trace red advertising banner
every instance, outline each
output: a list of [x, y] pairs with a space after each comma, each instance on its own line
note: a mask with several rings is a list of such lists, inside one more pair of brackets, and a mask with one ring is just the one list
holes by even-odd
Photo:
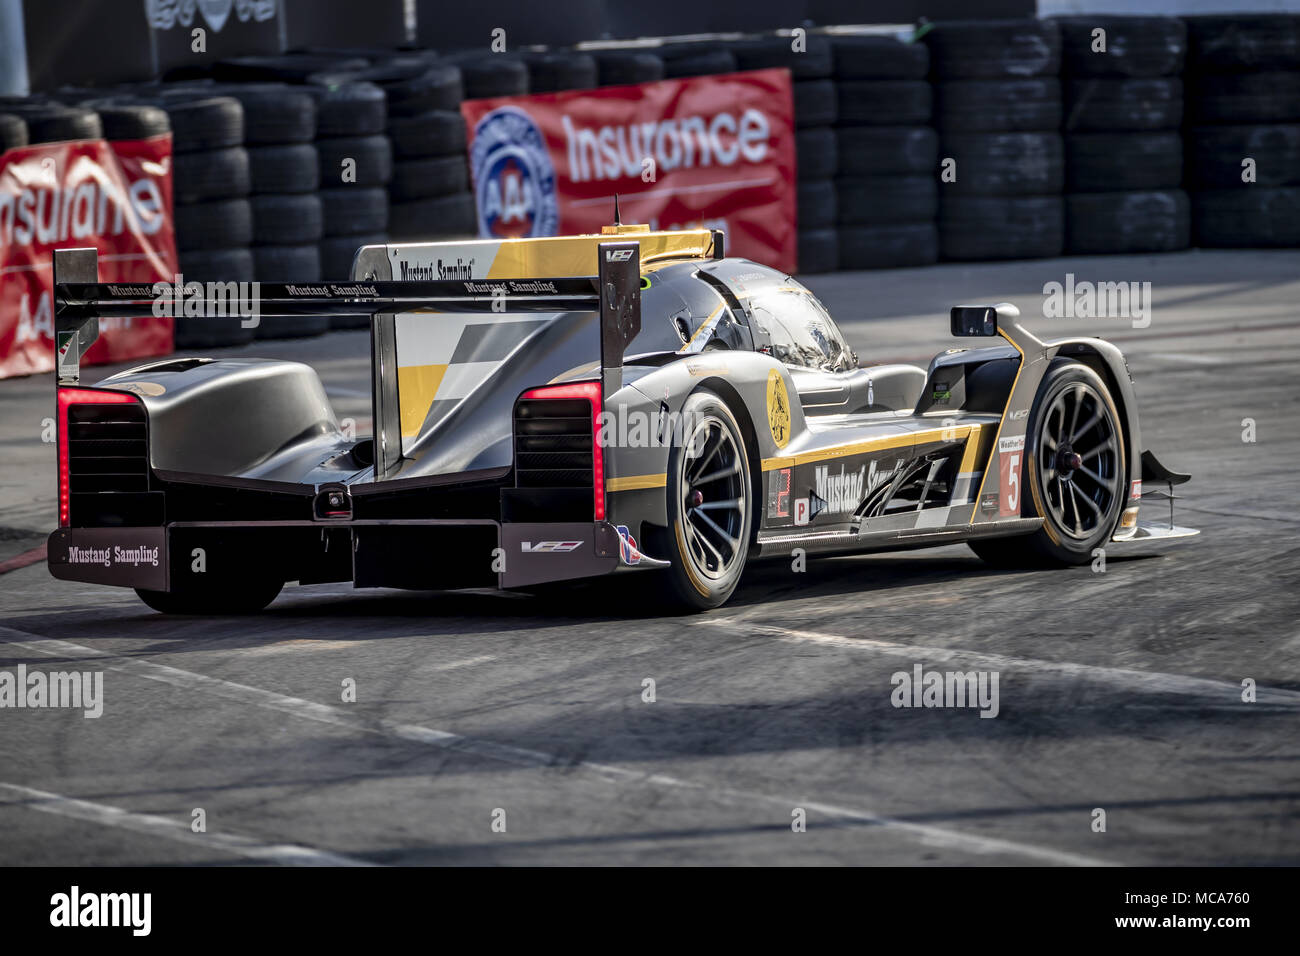
[[[52, 255], [54, 248], [97, 247], [100, 282], [150, 282], [173, 279], [177, 266], [172, 215], [171, 136], [165, 135], [145, 140], [112, 142], [90, 140], [25, 147], [0, 154], [0, 378], [54, 369], [54, 337]], [[170, 353], [172, 349], [172, 318], [150, 316], [100, 320], [101, 335], [83, 360], [83, 364], [103, 363]]]
[[469, 145], [481, 237], [494, 238], [592, 233], [613, 221], [613, 195], [618, 194], [622, 220], [662, 229], [723, 228], [727, 235], [727, 252], [792, 272], [796, 270], [795, 148], [791, 84], [788, 70], [771, 69], [599, 89], [468, 101], [461, 106], [471, 137]]

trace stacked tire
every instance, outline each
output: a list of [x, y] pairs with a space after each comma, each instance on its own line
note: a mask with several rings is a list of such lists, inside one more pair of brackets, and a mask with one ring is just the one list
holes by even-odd
[[546, 93], [595, 88], [599, 83], [599, 72], [596, 59], [592, 55], [574, 50], [550, 50], [541, 52], [524, 53], [522, 58], [527, 68], [530, 93]]
[[[322, 205], [318, 192], [321, 180], [316, 138], [316, 107], [314, 98], [304, 90], [277, 83], [247, 83], [218, 87], [218, 91], [240, 101], [245, 117], [245, 147], [249, 161], [253, 239], [252, 253], [257, 281], [279, 283], [318, 282], [322, 277], [319, 247], [324, 232]], [[329, 330], [329, 318], [324, 316], [263, 317], [255, 332], [256, 338], [279, 338], [315, 335]]]
[[1060, 92], [1061, 36], [1054, 20], [943, 21], [926, 35], [935, 87], [935, 123], [939, 133], [939, 233], [942, 258], [958, 260], [987, 260], [1058, 256], [1064, 248], [1064, 145], [1059, 131], [1061, 110]]
[[661, 45], [655, 50], [664, 62], [664, 77], [670, 79], [731, 73], [738, 69], [735, 54], [727, 48], [704, 42], [680, 42]]
[[1300, 247], [1300, 15], [1195, 16], [1187, 20], [1189, 35], [1187, 72], [1188, 112], [1185, 131], [1188, 188], [1191, 192], [1195, 244], [1207, 247]]
[[[824, 37], [813, 35], [804, 38], [804, 48], [796, 52], [793, 38], [782, 36], [769, 36], [737, 42], [729, 47], [738, 71], [785, 67], [791, 71], [796, 134], [797, 204], [797, 255], [799, 272], [806, 274], [830, 272], [839, 268], [839, 242], [835, 227], [837, 201], [834, 179], [837, 168], [837, 151], [833, 126], [836, 115], [835, 88], [833, 80], [833, 58], [830, 42]], [[675, 70], [682, 68], [682, 62], [675, 56]]]
[[[385, 132], [387, 125], [387, 98], [384, 90], [372, 82], [341, 79], [303, 87], [315, 100], [317, 119], [316, 147], [320, 174], [323, 237], [318, 244], [322, 279], [328, 281], [350, 280], [354, 256], [361, 246], [386, 242], [389, 217], [389, 199], [385, 186], [352, 181], [343, 163], [350, 149], [358, 149], [373, 164], [355, 178], [369, 180], [382, 178], [384, 145], [389, 145]], [[331, 328], [365, 328], [370, 323], [366, 316], [336, 316], [330, 319]]]
[[838, 156], [835, 196], [840, 268], [861, 269], [916, 266], [935, 263], [938, 255], [936, 168], [939, 144], [931, 124], [932, 92], [926, 78], [930, 62], [929, 51], [923, 44], [903, 42], [891, 36], [849, 35], [832, 37], [836, 101], [834, 139]]
[[1180, 77], [1186, 53], [1186, 25], [1172, 17], [1091, 16], [1060, 19], [1065, 97], [1066, 250], [1074, 254], [1162, 252], [1187, 248], [1190, 242], [1190, 206], [1183, 182], [1183, 84]]
[[[385, 188], [388, 199], [387, 236], [395, 240], [431, 240], [472, 234], [474, 229], [473, 202], [464, 161], [465, 131], [458, 109], [464, 96], [465, 69], [458, 65], [439, 61], [431, 54], [404, 54], [346, 78], [352, 81], [362, 80], [378, 85], [386, 95], [385, 130], [382, 138], [389, 150], [386, 176], [373, 178], [366, 185]], [[525, 88], [527, 73], [521, 61], [513, 61], [512, 74], [523, 72]], [[316, 78], [316, 83], [337, 83], [339, 78]]]
[[[214, 95], [209, 88], [183, 86], [163, 91], [159, 100], [169, 119], [173, 137], [173, 205], [175, 234], [180, 270], [186, 281], [252, 282], [257, 278], [251, 244], [253, 239], [252, 184], [249, 154], [244, 145], [245, 121], [242, 103], [234, 97]], [[251, 341], [255, 333], [233, 317], [180, 317], [175, 319], [175, 346], [178, 350], [236, 345]]]

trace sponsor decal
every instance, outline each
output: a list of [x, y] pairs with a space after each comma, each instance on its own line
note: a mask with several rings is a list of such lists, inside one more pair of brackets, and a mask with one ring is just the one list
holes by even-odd
[[768, 518], [790, 518], [790, 510], [791, 468], [784, 468], [769, 473], [767, 512]]
[[474, 278], [475, 258], [464, 259], [457, 257], [454, 262], [438, 259], [431, 263], [419, 263], [401, 259], [398, 263], [401, 281], [469, 280]]
[[582, 545], [583, 541], [543, 541], [535, 543], [524, 541], [521, 544], [521, 551], [525, 553], [562, 553], [574, 551]]
[[949, 383], [936, 381], [933, 386], [932, 398], [933, 404], [947, 404], [951, 399], [951, 391]]
[[991, 512], [996, 510], [999, 505], [999, 498], [997, 494], [990, 493], [982, 496], [980, 504], [981, 510], [985, 512]]
[[1135, 500], [1140, 499], [1142, 495], [1142, 479], [1134, 479], [1131, 483], [1130, 499]]
[[104, 567], [125, 566], [138, 567], [142, 565], [158, 566], [160, 548], [144, 546], [132, 548], [123, 548], [119, 546], [93, 548], [70, 545], [67, 550], [67, 563], [75, 565], [100, 565]]
[[637, 547], [636, 542], [626, 525], [620, 525], [615, 527], [620, 539], [620, 558], [625, 565], [633, 566], [639, 563], [642, 556]]
[[856, 472], [848, 471], [841, 465], [838, 474], [832, 474], [829, 466], [817, 466], [815, 470], [815, 496], [821, 503], [821, 507], [813, 509], [813, 516], [822, 511], [834, 514], [851, 513], [855, 511], [863, 499], [867, 481], [867, 466], [862, 466]]
[[795, 500], [794, 505], [794, 524], [797, 526], [804, 526], [808, 524], [811, 518], [810, 511], [810, 502], [809, 498], [800, 498]]
[[770, 369], [768, 379], [766, 397], [767, 416], [771, 436], [777, 448], [782, 449], [788, 444], [790, 437], [791, 416], [788, 393], [782, 375], [775, 369]]
[[475, 124], [470, 154], [477, 204], [480, 236], [500, 239], [557, 235], [559, 220], [559, 207], [554, 167], [542, 132], [529, 113], [519, 106], [502, 106], [481, 117]]
[[[172, 213], [172, 170], [170, 134], [147, 139], [115, 142], [88, 140], [23, 147], [6, 151], [0, 159], [0, 342], [0, 378], [54, 370], [56, 339], [52, 294], [52, 255], [55, 248], [94, 247], [98, 253], [99, 283], [139, 283], [143, 300], [153, 298], [152, 282], [171, 277], [176, 268]], [[70, 338], [57, 337], [62, 377], [71, 377], [79, 366], [122, 361], [171, 353], [173, 320], [152, 314], [147, 304], [137, 316], [100, 318], [100, 335], [82, 358]]]
[[999, 440], [999, 452], [1004, 454], [1006, 453], [1023, 451], [1025, 444], [1025, 437], [1022, 435], [1014, 437], [1001, 437]]
[[624, 221], [647, 224], [652, 230], [711, 228], [726, 230], [728, 252], [790, 272], [797, 270], [794, 126], [790, 73], [784, 69], [768, 69], [585, 90], [464, 101], [461, 110], [471, 137], [469, 147], [481, 238], [597, 233], [610, 220], [614, 194], [619, 194]]
[[1020, 409], [1010, 413], [1007, 418], [1012, 421], [1017, 421], [1027, 417], [1029, 410], [1027, 409]]

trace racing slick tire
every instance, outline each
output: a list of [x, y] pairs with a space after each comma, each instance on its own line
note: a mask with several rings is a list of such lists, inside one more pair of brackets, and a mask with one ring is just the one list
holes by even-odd
[[712, 391], [700, 390], [691, 395], [683, 405], [682, 419], [687, 425], [669, 453], [666, 503], [669, 526], [665, 535], [667, 547], [658, 549], [671, 561], [664, 574], [671, 600], [689, 610], [705, 610], [718, 607], [728, 599], [739, 582], [747, 558], [752, 534], [753, 513], [751, 467], [742, 429], [726, 403]]
[[136, 588], [136, 593], [148, 607], [163, 614], [188, 615], [239, 615], [255, 613], [264, 609], [277, 597], [283, 586], [283, 582], [272, 579], [253, 580], [234, 583], [217, 578], [200, 586], [188, 586], [179, 590], [159, 591]]
[[1096, 548], [1106, 546], [1128, 500], [1128, 472], [1121, 418], [1105, 382], [1090, 367], [1059, 359], [1047, 372], [1036, 396], [1027, 431], [1022, 479], [1029, 492], [1022, 507], [1022, 515], [1044, 518], [1042, 527], [1030, 534], [969, 542], [973, 551], [987, 563], [1002, 567], [1033, 567], [1089, 564]]

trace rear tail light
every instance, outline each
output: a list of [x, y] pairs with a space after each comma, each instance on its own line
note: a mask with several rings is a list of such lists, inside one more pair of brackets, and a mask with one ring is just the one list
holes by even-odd
[[[605, 499], [603, 453], [599, 442], [600, 414], [602, 407], [601, 384], [595, 381], [535, 388], [525, 392], [520, 399], [516, 427], [516, 471], [521, 485], [540, 486], [571, 483], [572, 470], [563, 466], [578, 463], [585, 469], [589, 447], [594, 519], [605, 519]], [[582, 413], [583, 422], [579, 429], [563, 426], [565, 418], [576, 424], [577, 413], [556, 417], [545, 415], [546, 406], [523, 406], [523, 402], [586, 403], [588, 410]], [[589, 414], [590, 428], [585, 424]], [[556, 409], [567, 411], [557, 404]]]
[[139, 398], [128, 393], [82, 388], [57, 388], [59, 525], [67, 528], [70, 523], [70, 443], [71, 439], [70, 410], [75, 406], [85, 406], [134, 405], [139, 403]]

